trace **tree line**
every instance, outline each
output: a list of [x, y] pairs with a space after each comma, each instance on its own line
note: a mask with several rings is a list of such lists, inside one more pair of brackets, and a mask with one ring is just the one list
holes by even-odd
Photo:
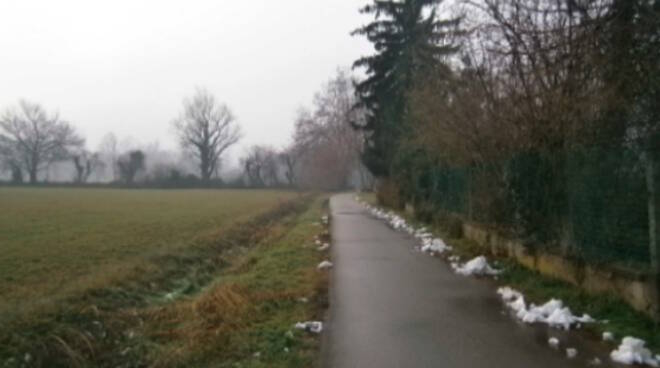
[[[373, 21], [354, 31], [354, 35], [367, 38], [377, 51], [356, 61], [353, 67], [363, 69], [367, 76], [357, 84], [358, 103], [355, 108], [365, 110], [366, 120], [352, 124], [365, 135], [364, 163], [379, 178], [381, 199], [398, 206], [410, 201], [423, 212], [462, 212], [478, 220], [510, 226], [510, 230], [548, 241], [560, 239], [581, 226], [592, 229], [614, 225], [621, 234], [623, 224], [639, 224], [639, 235], [647, 231], [645, 174], [657, 182], [655, 167], [660, 158], [660, 0], [461, 0], [450, 6], [435, 0], [374, 1], [360, 10], [373, 16]], [[580, 223], [566, 224], [568, 216]]]
[[366, 183], [370, 180], [359, 160], [362, 145], [361, 134], [351, 129], [348, 122], [361, 114], [353, 108], [356, 99], [353, 90], [353, 79], [347, 71], [341, 70], [316, 94], [312, 109], [301, 108], [297, 115], [292, 143], [282, 148], [275, 148], [268, 144], [249, 147], [239, 161], [239, 170], [224, 178], [220, 174], [227, 150], [238, 143], [243, 136], [240, 125], [231, 109], [206, 90], [198, 89], [192, 97], [184, 100], [181, 112], [171, 123], [181, 148], [181, 153], [162, 152], [157, 144], [143, 147], [130, 142], [121, 143], [113, 133], [106, 134], [97, 150], [93, 151], [86, 147], [84, 138], [78, 133], [73, 125], [56, 114], [49, 114], [43, 106], [22, 99], [17, 106], [6, 109], [0, 117], [0, 175], [3, 171], [7, 180], [15, 184], [49, 182], [51, 170], [66, 172], [65, 177], [55, 181], [66, 181], [81, 185], [91, 182], [130, 186], [189, 187], [280, 187], [326, 189], [339, 189], [358, 183]]

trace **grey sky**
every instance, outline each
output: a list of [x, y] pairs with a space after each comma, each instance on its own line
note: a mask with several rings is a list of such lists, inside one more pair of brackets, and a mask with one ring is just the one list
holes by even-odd
[[72, 122], [87, 139], [89, 147], [96, 148], [102, 136], [112, 131], [120, 137], [131, 136], [141, 143], [159, 141], [162, 147], [177, 148], [169, 122], [178, 114], [183, 98], [193, 93], [196, 86], [205, 87], [220, 100], [227, 102], [239, 119], [245, 134], [242, 144], [265, 143], [280, 147], [288, 142], [292, 131], [294, 114], [298, 106], [309, 103], [314, 92], [341, 66], [349, 66], [353, 60], [371, 50], [364, 39], [350, 37], [349, 32], [367, 20], [356, 11], [367, 0], [179, 0], [124, 0], [102, 1], [80, 0], [2, 0], [0, 8], [0, 110], [14, 104], [20, 97], [41, 103], [50, 111], [59, 111], [62, 117]]

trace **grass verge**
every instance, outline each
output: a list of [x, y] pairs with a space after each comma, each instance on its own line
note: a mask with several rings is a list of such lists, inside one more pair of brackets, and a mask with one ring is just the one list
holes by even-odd
[[275, 231], [283, 234], [277, 240], [264, 242], [231, 260], [231, 266], [221, 273], [214, 283], [194, 298], [185, 298], [175, 303], [162, 307], [157, 307], [146, 311], [146, 335], [159, 346], [151, 352], [155, 366], [271, 367], [309, 367], [315, 364], [320, 341], [305, 332], [294, 330], [293, 326], [297, 321], [320, 320], [327, 305], [327, 275], [315, 268], [323, 256], [314, 245], [314, 237], [326, 231], [319, 223], [321, 215], [321, 206], [318, 200], [304, 214], [292, 220], [292, 227], [285, 226]]

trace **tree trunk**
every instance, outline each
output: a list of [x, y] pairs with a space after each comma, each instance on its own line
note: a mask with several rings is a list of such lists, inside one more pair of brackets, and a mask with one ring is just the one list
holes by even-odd
[[18, 184], [22, 184], [23, 182], [23, 173], [22, 169], [18, 166], [12, 164], [12, 169], [11, 167], [12, 175], [12, 183]]
[[210, 161], [208, 155], [208, 153], [206, 149], [200, 149], [200, 175], [203, 182], [207, 183], [210, 179], [212, 171], [210, 167]]
[[36, 168], [31, 168], [29, 171], [29, 180], [30, 184], [36, 184], [37, 182], [37, 172]]

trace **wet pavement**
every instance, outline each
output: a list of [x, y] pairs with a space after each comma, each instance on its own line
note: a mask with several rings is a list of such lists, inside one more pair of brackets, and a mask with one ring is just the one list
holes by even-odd
[[[364, 207], [355, 201], [352, 195], [342, 194], [331, 198], [333, 247], [332, 252], [334, 266], [331, 277], [330, 308], [323, 340], [322, 367], [512, 367], [586, 367], [596, 355], [602, 362], [601, 367], [610, 367], [609, 348], [599, 341], [591, 341], [580, 333], [568, 333], [545, 326], [531, 326], [520, 323], [508, 314], [496, 293], [496, 286], [493, 281], [455, 275], [447, 263], [414, 250], [416, 242], [412, 237], [392, 230], [382, 222], [370, 216]], [[550, 348], [547, 343], [549, 337], [558, 337], [561, 343], [558, 349]], [[567, 359], [565, 349], [569, 347], [577, 348], [577, 358]]]

